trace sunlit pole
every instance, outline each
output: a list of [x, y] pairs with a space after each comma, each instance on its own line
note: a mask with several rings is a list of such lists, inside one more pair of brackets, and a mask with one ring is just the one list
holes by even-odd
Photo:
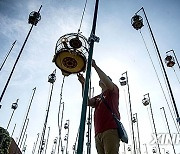
[[48, 82], [50, 82], [50, 90], [51, 88], [50, 93], [48, 104], [47, 110], [45, 111], [47, 111], [46, 114], [44, 124], [42, 133], [39, 147], [38, 154], [41, 154], [44, 148], [43, 145], [44, 147], [45, 141], [44, 143], [44, 138], [46, 130], [47, 123], [50, 109], [51, 102], [53, 89], [54, 87], [54, 83], [56, 79], [56, 70], [54, 70], [53, 73], [48, 76]]
[[28, 117], [26, 124], [23, 135], [22, 134], [22, 139], [19, 145], [18, 145], [20, 149], [21, 147], [24, 139], [25, 133], [26, 133], [29, 122], [29, 118]]
[[7, 59], [13, 48], [16, 42], [16, 39], [15, 41], [12, 45], [11, 48], [7, 54], [2, 64], [1, 63], [0, 72], [3, 67]]
[[66, 141], [66, 154], [68, 154], [68, 150], [69, 136], [69, 129], [70, 121], [68, 120], [66, 120], [66, 122], [64, 126], [65, 130], [67, 130], [67, 133], [64, 140]]
[[147, 24], [149, 30], [153, 41], [154, 45], [156, 49], [159, 60], [162, 68], [163, 72], [168, 88], [171, 98], [175, 111], [178, 124], [180, 125], [180, 119], [178, 111], [174, 97], [171, 87], [166, 71], [161, 57], [160, 52], [158, 47], [154, 36], [149, 22], [147, 16], [143, 7], [134, 14], [136, 15], [132, 17], [132, 26], [137, 30], [141, 29], [143, 27], [142, 18], [141, 16], [137, 15], [138, 11], [139, 13], [141, 9], [142, 10], [144, 14]]
[[38, 132], [37, 137], [36, 142], [35, 142], [33, 147], [32, 154], [34, 154], [37, 146], [37, 143], [39, 138], [39, 134]]
[[79, 130], [78, 128], [77, 136], [76, 137], [75, 142], [72, 149], [73, 149], [73, 154], [77, 154], [77, 150], [76, 147], [78, 138]]
[[139, 128], [138, 121], [137, 113], [134, 113], [133, 116], [133, 122], [136, 123], [137, 127], [138, 140], [138, 144], [139, 154], [141, 154], [140, 140], [139, 132]]
[[147, 145], [146, 144], [142, 144], [145, 146], [145, 147], [146, 152], [145, 150], [146, 154], [148, 154]]
[[[61, 121], [59, 125], [58, 123], [59, 130], [59, 134], [58, 145], [58, 149], [57, 154], [61, 153], [60, 152], [60, 146], [62, 146], [61, 142], [62, 144], [61, 132], [62, 134], [62, 128], [64, 113], [64, 102], [61, 102], [60, 105], [60, 109], [62, 104], [61, 118]], [[59, 114], [58, 117], [59, 119]], [[59, 109], [59, 111], [60, 111], [60, 110]], [[60, 112], [59, 113], [60, 115]], [[58, 121], [59, 123], [59, 120]]]
[[38, 12], [33, 11], [33, 12], [30, 13], [29, 18], [29, 24], [31, 24], [31, 27], [24, 42], [20, 51], [14, 65], [7, 81], [0, 97], [0, 102], [1, 102], [6, 90], [11, 79], [12, 75], [14, 71], [18, 61], [22, 53], [24, 48], [27, 41], [34, 26], [36, 26], [38, 22], [41, 18], [40, 13], [40, 11], [42, 7], [42, 5], [41, 5]]
[[44, 154], [46, 154], [48, 144], [50, 131], [50, 127], [48, 127], [48, 133], [46, 141], [46, 146], [44, 152]]
[[22, 150], [22, 152], [24, 148], [26, 151], [27, 144], [26, 146], [27, 135], [26, 133], [25, 138]]
[[165, 154], [165, 148], [161, 148], [164, 150], [164, 154]]
[[[131, 124], [130, 122], [131, 125], [132, 137], [134, 152], [134, 154], [136, 154], [136, 150], [135, 137], [134, 132], [133, 121], [133, 117], [132, 108], [130, 94], [130, 90], [129, 86], [128, 79], [127, 71], [123, 73], [121, 78], [119, 79], [121, 86], [123, 86], [127, 85], [128, 89], [129, 104], [129, 108], [130, 112]], [[126, 77], [123, 76], [124, 74], [125, 76]]]
[[10, 119], [7, 126], [6, 130], [8, 130], [9, 126], [15, 111], [17, 109], [18, 105], [18, 103], [19, 99], [17, 99], [15, 103], [12, 103], [11, 109], [12, 107], [13, 111], [11, 115]]
[[168, 130], [171, 140], [171, 144], [173, 148], [174, 154], [176, 154], [175, 147], [174, 147], [172, 135], [170, 129], [169, 125], [166, 114], [164, 107], [159, 108], [162, 109], [165, 117], [166, 123]]
[[154, 129], [157, 142], [157, 143], [159, 154], [161, 154], [159, 143], [157, 134], [156, 125], [155, 124], [154, 117], [151, 104], [149, 93], [145, 94], [143, 99], [142, 102], [144, 106], [150, 105], [150, 108], [152, 119]]
[[36, 91], [36, 87], [32, 89], [34, 90], [33, 91], [32, 95], [29, 106], [27, 111], [23, 125], [20, 135], [18, 142], [18, 147], [19, 145], [22, 137], [23, 131], [24, 133], [24, 128], [28, 118], [29, 113], [32, 103], [34, 96], [34, 95]]
[[126, 154], [126, 147], [124, 142], [123, 144], [124, 150], [123, 148], [124, 154]]
[[11, 136], [11, 139], [13, 135], [16, 127], [16, 124], [15, 123]]
[[[92, 107], [89, 106], [88, 109], [88, 116], [87, 123], [88, 127], [87, 136], [87, 144], [86, 142], [87, 150], [87, 154], [91, 154], [91, 138], [92, 124], [92, 109], [93, 111]], [[94, 88], [93, 86], [90, 90], [90, 96], [91, 94], [90, 98], [92, 98], [94, 95]], [[92, 94], [91, 92], [92, 89]]]
[[88, 95], [89, 87], [89, 82], [91, 70], [91, 63], [93, 54], [94, 42], [98, 40], [96, 36], [95, 35], [96, 25], [98, 9], [99, 0], [96, 0], [94, 15], [92, 29], [89, 41], [90, 41], [90, 46], [89, 50], [88, 61], [86, 75], [85, 88], [84, 86], [83, 98], [81, 114], [80, 125], [79, 130], [79, 134], [78, 143], [77, 152], [78, 154], [82, 154], [83, 152], [84, 137], [85, 127], [86, 116], [87, 106]]

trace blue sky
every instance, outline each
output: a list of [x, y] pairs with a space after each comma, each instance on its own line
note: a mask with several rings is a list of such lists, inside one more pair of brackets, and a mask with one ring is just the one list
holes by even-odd
[[[6, 128], [9, 119], [12, 112], [10, 108], [12, 103], [19, 97], [19, 106], [15, 113], [8, 131], [11, 133], [15, 124], [17, 125], [13, 138], [19, 137], [21, 128], [30, 99], [33, 87], [37, 88], [31, 109], [29, 115], [30, 120], [27, 132], [28, 136], [27, 141], [27, 149], [26, 153], [30, 153], [38, 133], [42, 131], [48, 99], [49, 91], [49, 84], [47, 81], [48, 75], [52, 73], [54, 69], [57, 69], [57, 79], [55, 83], [49, 117], [48, 124], [51, 128], [48, 151], [51, 151], [54, 138], [58, 136], [58, 131], [57, 118], [60, 93], [60, 89], [63, 77], [60, 70], [52, 62], [56, 43], [60, 36], [68, 33], [77, 32], [78, 30], [85, 0], [30, 0], [26, 1], [20, 0], [0, 0], [0, 62], [2, 62], [12, 43], [16, 40], [18, 40], [0, 74], [0, 90], [2, 91], [6, 82], [15, 60], [20, 50], [26, 36], [31, 26], [27, 22], [30, 11], [37, 11], [42, 3], [41, 15], [42, 19], [33, 30], [25, 47], [2, 101], [3, 106], [0, 111], [0, 125]], [[171, 118], [169, 109], [161, 89], [154, 70], [139, 31], [132, 28], [131, 23], [131, 17], [143, 6], [145, 10], [159, 48], [162, 58], [164, 59], [168, 50], [174, 49], [178, 59], [180, 59], [180, 48], [179, 44], [180, 36], [180, 11], [180, 2], [177, 0], [143, 0], [121, 0], [123, 1], [114, 0], [110, 1], [106, 0], [100, 0], [97, 25], [96, 34], [100, 38], [100, 42], [95, 44], [93, 56], [97, 63], [113, 80], [118, 86], [120, 90], [120, 103], [119, 108], [121, 115], [122, 121], [125, 125], [130, 136], [129, 120], [127, 112], [128, 108], [126, 104], [128, 100], [127, 89], [120, 86], [119, 79], [124, 72], [128, 71], [132, 105], [133, 112], [138, 114], [141, 143], [141, 151], [145, 153], [145, 148], [143, 144], [147, 144], [149, 153], [154, 145], [150, 145], [152, 131], [147, 109], [141, 103], [144, 94], [150, 93], [151, 101], [158, 133], [167, 133], [167, 130], [160, 107], [165, 106], [172, 132], [177, 133]], [[74, 143], [79, 124], [82, 100], [81, 91], [81, 86], [77, 79], [76, 75], [70, 75], [65, 80], [63, 91], [62, 101], [65, 102], [64, 123], [68, 118], [70, 121], [70, 131], [69, 152], [72, 153], [72, 146]], [[146, 23], [144, 18], [144, 27], [141, 30], [157, 71], [168, 101], [170, 100], [160, 68], [157, 56], [148, 31]], [[91, 31], [94, 7], [94, 1], [88, 1], [81, 30], [83, 35], [88, 38]], [[172, 68], [166, 68], [178, 109], [180, 108], [179, 101], [180, 84]], [[95, 87], [95, 95], [101, 91], [98, 85], [98, 76], [92, 68], [92, 86]], [[162, 153], [164, 148], [167, 150], [172, 151], [171, 145], [161, 145]], [[179, 77], [180, 71], [176, 64], [173, 68]], [[95, 146], [92, 142], [92, 154], [96, 153]], [[180, 152], [179, 145], [176, 147], [177, 153]], [[120, 152], [123, 152], [123, 145], [121, 143]], [[61, 136], [65, 136], [64, 129]], [[140, 16], [144, 17], [141, 11]], [[92, 140], [94, 135], [92, 132]]]

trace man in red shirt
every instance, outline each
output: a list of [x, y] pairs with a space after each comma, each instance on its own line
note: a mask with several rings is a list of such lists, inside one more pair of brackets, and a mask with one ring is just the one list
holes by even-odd
[[[111, 78], [106, 75], [96, 64], [95, 60], [92, 60], [92, 66], [96, 71], [100, 79], [99, 84], [102, 90], [101, 94], [89, 99], [88, 105], [93, 107], [95, 108], [94, 115], [95, 140], [96, 146], [96, 147], [98, 154], [118, 154], [119, 152], [120, 140], [118, 136], [117, 126], [113, 117], [112, 114], [104, 103], [103, 101], [106, 101], [112, 110], [116, 115], [119, 119], [120, 117], [119, 110], [119, 90], [117, 86], [112, 82]], [[84, 78], [80, 73], [78, 76], [79, 81], [84, 85]], [[103, 96], [104, 100], [101, 100]]]

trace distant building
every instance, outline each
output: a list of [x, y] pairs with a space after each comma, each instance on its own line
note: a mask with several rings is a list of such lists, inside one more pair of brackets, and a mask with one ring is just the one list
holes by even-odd
[[5, 129], [1, 127], [0, 128], [0, 154], [22, 154], [22, 153], [19, 148], [17, 144], [16, 143], [13, 138], [10, 137], [8, 131]]
[[18, 146], [14, 140], [15, 139], [11, 138], [11, 143], [9, 147], [9, 154], [22, 154], [22, 153]]

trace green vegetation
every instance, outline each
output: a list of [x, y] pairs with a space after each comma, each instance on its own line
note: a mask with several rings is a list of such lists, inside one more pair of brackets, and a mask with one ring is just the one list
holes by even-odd
[[8, 150], [11, 142], [11, 137], [9, 135], [8, 131], [5, 129], [1, 127], [0, 128], [0, 154], [8, 154]]

